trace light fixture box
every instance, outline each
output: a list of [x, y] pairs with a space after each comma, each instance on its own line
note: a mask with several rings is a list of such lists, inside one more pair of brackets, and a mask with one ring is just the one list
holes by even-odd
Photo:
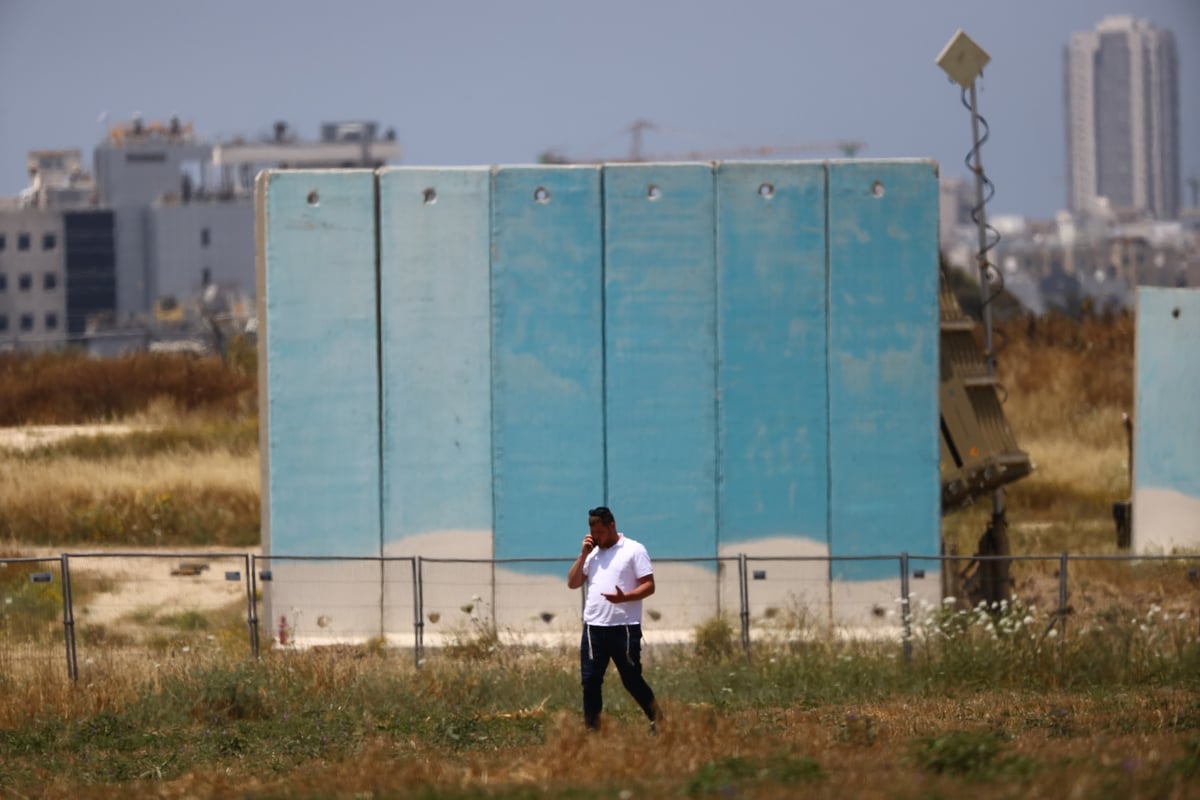
[[990, 56], [960, 28], [943, 49], [935, 61], [957, 84], [968, 89], [990, 60]]

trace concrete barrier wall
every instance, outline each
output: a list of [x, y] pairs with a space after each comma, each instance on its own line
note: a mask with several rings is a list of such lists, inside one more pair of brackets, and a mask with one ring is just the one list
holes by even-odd
[[1194, 552], [1200, 545], [1200, 412], [1200, 357], [1196, 354], [1200, 341], [1200, 290], [1139, 287], [1137, 298], [1136, 334], [1136, 379], [1134, 453], [1133, 548], [1142, 553]]
[[[661, 559], [939, 552], [940, 511], [937, 466], [937, 166], [925, 160], [469, 168], [393, 168], [380, 171], [267, 172], [258, 179], [258, 215], [264, 478], [264, 547], [269, 554], [504, 558], [574, 555], [586, 530], [586, 508], [606, 502], [622, 529]], [[863, 561], [843, 563], [824, 593], [787, 579], [790, 569], [770, 570], [754, 594], [764, 604], [831, 602], [841, 596], [859, 614], [856, 586], [874, 596], [896, 576], [892, 565]], [[681, 567], [678, 606], [684, 627], [728, 605], [728, 585], [714, 567]], [[446, 579], [426, 604], [455, 609], [483, 589], [519, 591], [520, 579], [471, 569], [460, 587]], [[528, 576], [530, 591], [547, 591], [563, 578], [561, 566], [525, 561], [514, 573]], [[270, 588], [297, 610], [305, 591], [276, 579]], [[569, 605], [541, 615], [578, 616]], [[363, 592], [386, 596], [377, 582]]]

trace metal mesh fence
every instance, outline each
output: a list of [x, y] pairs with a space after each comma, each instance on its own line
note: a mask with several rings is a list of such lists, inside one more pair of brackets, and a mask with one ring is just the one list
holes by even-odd
[[239, 553], [102, 553], [65, 554], [70, 580], [70, 614], [74, 621], [76, 669], [83, 672], [135, 659], [201, 659], [228, 654], [253, 652], [250, 628], [249, 556]]
[[[1145, 659], [1148, 664], [1161, 657], [1178, 657], [1185, 646], [1194, 646], [1200, 627], [1200, 555], [1161, 555], [1130, 558], [1122, 557], [1078, 555], [1061, 558], [1060, 569], [1064, 570], [1061, 617], [1063, 638], [1079, 639], [1091, 636], [1107, 636], [1117, 647], [1128, 646], [1127, 659]], [[1116, 630], [1137, 631], [1137, 646], [1111, 635]]]
[[287, 648], [358, 643], [382, 637], [385, 620], [401, 616], [406, 594], [396, 586], [397, 575], [403, 575], [403, 571], [393, 568], [389, 560], [380, 558], [310, 557], [272, 555], [255, 557], [257, 591], [261, 597], [262, 641], [271, 641], [274, 646]]
[[[351, 558], [247, 555], [243, 553], [147, 553], [131, 552], [0, 559], [0, 666], [7, 675], [31, 674], [65, 665], [68, 677], [100, 677], [131, 662], [258, 656], [263, 647], [286, 649], [367, 644], [411, 649], [417, 661], [504, 646], [573, 647], [579, 636], [583, 593], [565, 587], [570, 559]], [[858, 557], [740, 555], [711, 558], [655, 560], [656, 592], [644, 602], [643, 624], [647, 646], [716, 643], [751, 653], [755, 647], [815, 639], [864, 639], [900, 644], [906, 659], [985, 635], [1034, 654], [1063, 653], [1064, 644], [1098, 636], [1111, 637], [1113, 656], [1136, 661], [1152, 672], [1155, 660], [1179, 656], [1200, 638], [1200, 555], [1061, 555], [971, 557], [906, 555]], [[976, 600], [983, 575], [1001, 590], [993, 600]]]
[[47, 558], [0, 558], [0, 674], [16, 675], [62, 668], [69, 638], [67, 631], [68, 618], [61, 557]]

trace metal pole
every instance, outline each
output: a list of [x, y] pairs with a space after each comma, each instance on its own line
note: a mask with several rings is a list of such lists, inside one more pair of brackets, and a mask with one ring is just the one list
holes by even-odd
[[912, 660], [912, 640], [910, 606], [909, 561], [908, 553], [902, 553], [899, 558], [900, 568], [901, 602], [903, 638], [903, 654], [906, 665], [910, 665]]
[[423, 640], [423, 594], [421, 557], [418, 555], [412, 560], [414, 601], [414, 649], [415, 667], [420, 668], [422, 660]]
[[[977, 225], [978, 239], [977, 263], [978, 267], [984, 342], [984, 353], [988, 376], [994, 378], [996, 371], [996, 359], [993, 344], [993, 330], [989, 267], [987, 252], [988, 247], [987, 222], [984, 198], [984, 173], [982, 165], [976, 81], [972, 81], [969, 90], [974, 163], [975, 203], [973, 214]], [[997, 488], [992, 493], [993, 520], [1002, 520], [1005, 514], [1005, 497], [1003, 488]]]
[[1058, 649], [1060, 658], [1062, 654], [1066, 631], [1068, 566], [1069, 556], [1067, 552], [1063, 552], [1060, 557], [1060, 572], [1058, 606], [1058, 613], [1060, 632]]
[[743, 553], [739, 553], [738, 558], [739, 597], [740, 611], [741, 635], [742, 644], [746, 660], [750, 660], [750, 639], [749, 606], [747, 574], [747, 556]]
[[71, 585], [68, 554], [61, 554], [60, 559], [60, 569], [63, 586], [63, 613], [64, 631], [68, 677], [74, 682], [78, 682], [75, 629], [73, 615], [73, 601], [71, 593]]
[[249, 632], [251, 652], [253, 658], [258, 659], [260, 654], [259, 639], [259, 622], [257, 612], [257, 555], [252, 553], [245, 554], [247, 574], [248, 608], [248, 615], [247, 619]]

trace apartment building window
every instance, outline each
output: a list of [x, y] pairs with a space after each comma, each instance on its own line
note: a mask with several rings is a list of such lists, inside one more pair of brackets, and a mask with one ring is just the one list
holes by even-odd
[[32, 287], [32, 275], [28, 273], [24, 273], [18, 276], [18, 287], [20, 291], [30, 291]]
[[45, 314], [44, 321], [45, 329], [49, 331], [56, 330], [58, 326], [58, 315], [54, 312], [49, 312]]
[[6, 235], [0, 232], [0, 252], [6, 249], [7, 242], [6, 239]]
[[44, 233], [42, 239], [42, 248], [44, 251], [53, 250], [56, 246], [56, 235], [53, 233]]
[[19, 322], [20, 330], [23, 332], [29, 332], [33, 330], [34, 318], [32, 314], [21, 314]]
[[201, 229], [200, 233], [201, 245], [203, 247], [209, 247], [211, 240], [211, 233], [210, 228], [206, 227]]
[[56, 289], [58, 282], [56, 273], [45, 273], [43, 277], [43, 287], [45, 291], [51, 291]]
[[9, 323], [8, 316], [4, 314], [0, 314], [0, 333], [7, 332], [9, 327]]
[[0, 272], [0, 293], [7, 292], [7, 275]]
[[29, 251], [31, 244], [31, 238], [29, 233], [19, 233], [17, 241], [17, 249], [20, 251]]

